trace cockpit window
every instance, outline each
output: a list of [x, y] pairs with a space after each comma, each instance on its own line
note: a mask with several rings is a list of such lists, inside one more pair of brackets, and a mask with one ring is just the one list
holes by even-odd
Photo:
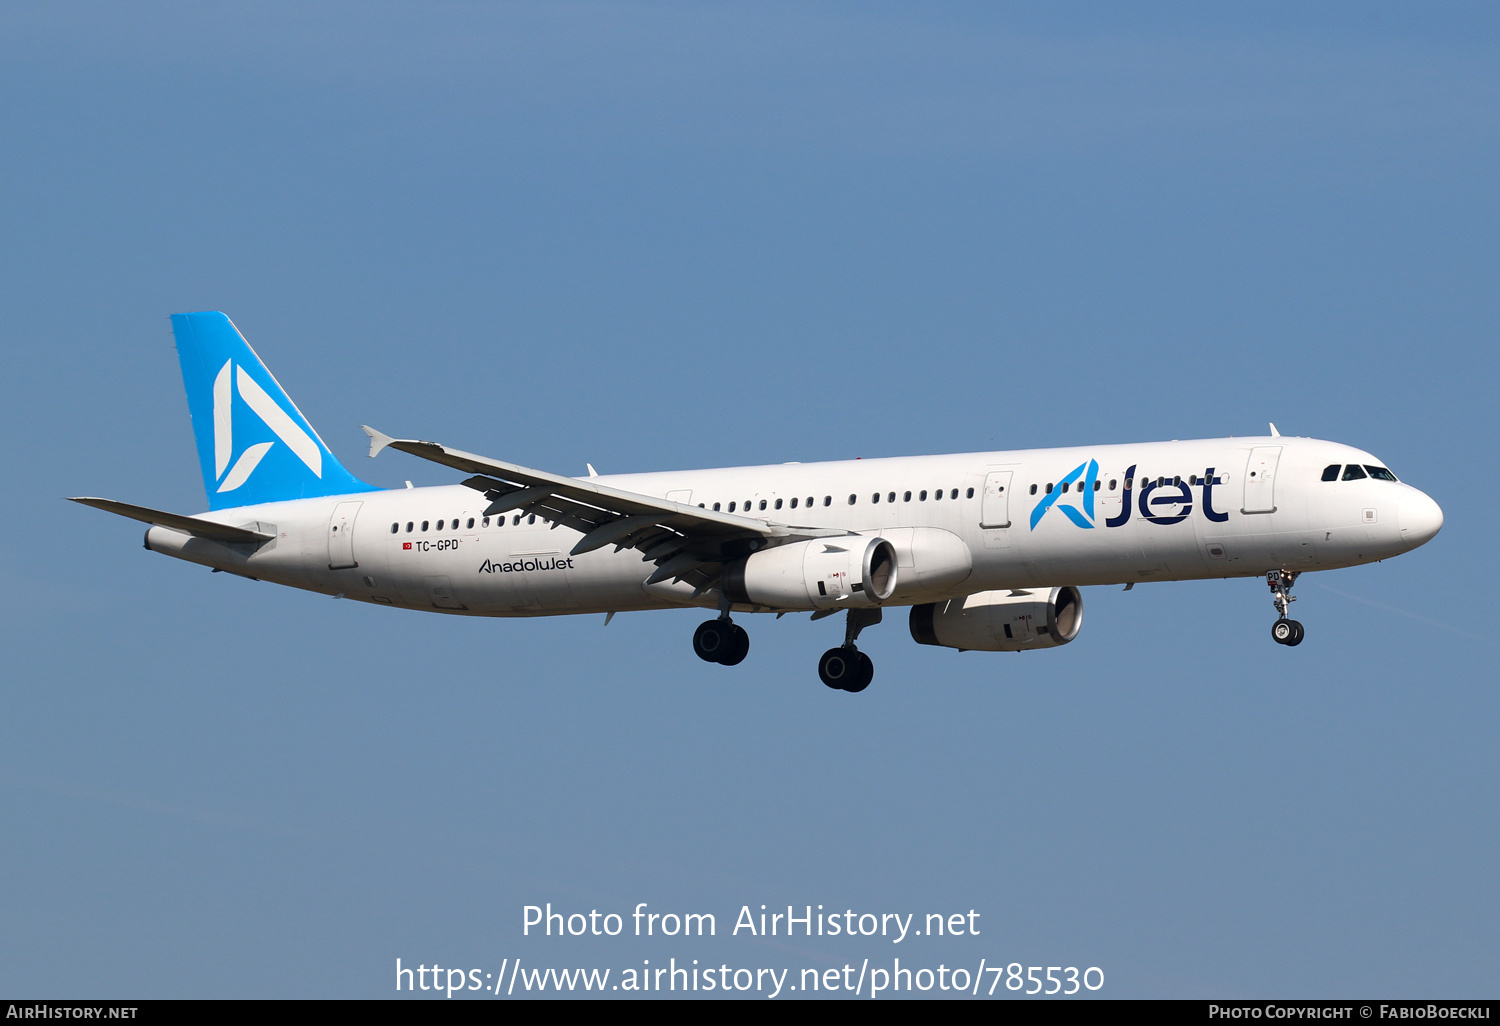
[[1384, 467], [1366, 465], [1364, 470], [1367, 470], [1371, 478], [1384, 481], [1395, 482], [1398, 480], [1393, 473]]
[[1361, 479], [1365, 479], [1367, 476], [1364, 470], [1358, 465], [1351, 465], [1345, 467], [1342, 477], [1342, 481], [1349, 481]]
[[1332, 482], [1338, 480], [1341, 465], [1335, 464], [1325, 468], [1320, 479], [1324, 482]]

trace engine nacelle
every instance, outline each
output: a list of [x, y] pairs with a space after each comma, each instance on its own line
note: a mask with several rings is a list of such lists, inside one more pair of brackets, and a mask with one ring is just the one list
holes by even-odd
[[913, 606], [910, 617], [911, 634], [918, 643], [956, 648], [960, 650], [1015, 651], [1056, 647], [1072, 641], [1080, 632], [1082, 617], [1082, 601], [1079, 589], [1070, 586], [1034, 591], [987, 591], [948, 601]]
[[930, 527], [896, 528], [878, 533], [891, 542], [897, 553], [899, 580], [893, 600], [900, 603], [930, 602], [951, 596], [960, 590], [958, 586], [972, 575], [973, 563], [972, 553], [967, 543], [954, 532]]
[[732, 602], [795, 610], [878, 606], [894, 593], [897, 582], [897, 554], [891, 543], [883, 538], [852, 535], [809, 540], [765, 549], [724, 568], [722, 588]]

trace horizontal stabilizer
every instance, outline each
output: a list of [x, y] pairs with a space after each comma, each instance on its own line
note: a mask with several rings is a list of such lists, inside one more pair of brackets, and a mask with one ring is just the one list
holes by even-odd
[[205, 520], [195, 517], [171, 513], [107, 499], [92, 497], [69, 497], [69, 500], [146, 523], [222, 542], [246, 544], [258, 544], [272, 540], [273, 536], [258, 532]]

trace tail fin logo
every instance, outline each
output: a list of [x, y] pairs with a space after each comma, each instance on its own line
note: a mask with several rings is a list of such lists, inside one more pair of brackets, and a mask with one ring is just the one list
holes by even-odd
[[247, 446], [233, 462], [233, 394], [237, 393], [244, 403], [318, 478], [322, 479], [322, 453], [316, 441], [284, 411], [248, 373], [231, 359], [225, 362], [215, 379], [213, 387], [213, 434], [217, 493], [231, 492], [242, 486], [274, 445], [275, 441], [264, 441]]

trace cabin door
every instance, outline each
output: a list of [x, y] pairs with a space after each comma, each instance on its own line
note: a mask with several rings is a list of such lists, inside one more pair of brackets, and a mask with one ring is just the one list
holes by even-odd
[[1277, 466], [1282, 447], [1278, 446], [1255, 447], [1250, 453], [1244, 476], [1244, 499], [1241, 512], [1246, 514], [1275, 512], [1274, 485]]
[[985, 480], [981, 509], [981, 528], [1005, 528], [1010, 526], [1011, 521], [1009, 510], [1010, 494], [1013, 471], [1009, 470], [990, 471]]
[[358, 567], [353, 552], [353, 535], [355, 520], [362, 503], [358, 501], [338, 503], [335, 507], [329, 523], [328, 534], [328, 546], [329, 568], [334, 570]]

